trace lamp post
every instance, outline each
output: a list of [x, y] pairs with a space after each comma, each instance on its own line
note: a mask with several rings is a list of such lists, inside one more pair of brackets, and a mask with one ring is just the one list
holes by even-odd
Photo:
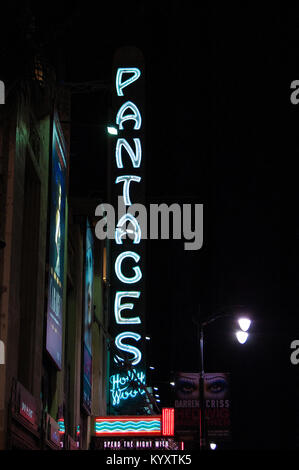
[[[209, 316], [205, 321], [197, 321], [194, 317], [193, 320], [197, 327], [197, 335], [199, 347], [200, 359], [200, 382], [199, 386], [200, 398], [200, 450], [204, 450], [206, 447], [206, 430], [205, 413], [204, 390], [204, 380], [205, 376], [204, 367], [204, 327], [213, 322], [226, 317], [232, 317], [237, 316], [232, 313], [228, 313], [224, 312], [219, 314]], [[238, 319], [238, 323], [240, 328], [242, 328], [235, 333], [237, 339], [240, 344], [245, 344], [249, 336], [248, 331], [251, 324], [251, 320], [247, 317], [243, 316]]]

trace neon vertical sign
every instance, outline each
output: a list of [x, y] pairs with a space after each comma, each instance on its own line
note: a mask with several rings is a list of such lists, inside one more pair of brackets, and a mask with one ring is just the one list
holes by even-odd
[[[145, 172], [144, 157], [144, 69], [143, 58], [140, 52], [134, 48], [122, 48], [115, 54], [113, 74], [114, 89], [112, 102], [114, 119], [118, 130], [118, 135], [113, 142], [111, 155], [111, 172], [110, 179], [111, 201], [116, 209], [120, 202], [124, 210], [116, 224], [114, 240], [111, 241], [111, 286], [110, 309], [110, 331], [114, 339], [114, 343], [111, 355], [108, 387], [109, 391], [108, 414], [125, 414], [136, 409], [143, 399], [145, 393], [142, 385], [146, 384], [145, 369], [145, 332], [144, 328], [145, 316], [145, 242], [142, 236], [142, 230], [137, 217], [134, 213], [130, 213], [130, 209], [133, 204], [145, 204], [145, 193], [144, 176]], [[123, 363], [127, 363], [133, 368], [123, 367]]]
[[165, 436], [173, 436], [174, 434], [174, 408], [163, 408], [162, 411], [162, 435]]

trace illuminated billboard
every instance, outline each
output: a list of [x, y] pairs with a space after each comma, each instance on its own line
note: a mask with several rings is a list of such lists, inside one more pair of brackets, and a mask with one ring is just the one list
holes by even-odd
[[162, 416], [133, 416], [103, 417], [96, 417], [94, 420], [94, 435], [98, 437], [121, 436], [129, 437], [130, 436], [174, 436], [174, 408], [162, 408]]
[[114, 87], [112, 104], [114, 119], [119, 134], [112, 141], [112, 150], [110, 168], [110, 185], [111, 203], [118, 213], [118, 217], [114, 240], [110, 241], [111, 267], [110, 287], [109, 330], [114, 342], [110, 357], [108, 381], [108, 414], [129, 414], [145, 401], [146, 397], [144, 387], [146, 383], [145, 348], [145, 243], [137, 217], [133, 210], [134, 206], [145, 203], [145, 186], [144, 117], [144, 86], [145, 74], [142, 54], [136, 48], [122, 48], [116, 52], [114, 59], [113, 78]]
[[138, 417], [136, 416], [134, 417], [123, 417], [111, 418], [107, 417], [103, 418], [95, 418], [95, 435], [100, 436], [104, 436], [111, 435], [115, 436], [126, 435], [161, 435], [161, 417], [152, 417], [142, 416]]
[[175, 426], [178, 431], [193, 431], [199, 429], [200, 417], [200, 373], [178, 372], [175, 379]]
[[231, 438], [231, 408], [230, 385], [230, 374], [226, 373], [206, 373], [204, 379], [205, 414], [207, 433], [208, 438], [218, 440], [226, 440]]
[[47, 313], [46, 338], [46, 350], [60, 371], [62, 364], [62, 338], [64, 275], [65, 238], [66, 198], [66, 148], [57, 113], [55, 112], [53, 122], [52, 151], [51, 166], [50, 201], [51, 205], [50, 210], [49, 256], [49, 272]]
[[[226, 373], [205, 373], [203, 382], [205, 422], [207, 437], [222, 440], [230, 438], [231, 434], [231, 421], [230, 374]], [[198, 430], [200, 423], [200, 403], [201, 399], [200, 392], [200, 373], [185, 373], [181, 372], [176, 374], [175, 385], [175, 426], [177, 431]]]
[[85, 245], [85, 277], [84, 284], [85, 282], [84, 295], [84, 325], [83, 332], [84, 336], [83, 347], [83, 405], [89, 413], [91, 409], [92, 385], [92, 352], [91, 329], [93, 318], [93, 283], [94, 267], [93, 234], [88, 220], [87, 218]]

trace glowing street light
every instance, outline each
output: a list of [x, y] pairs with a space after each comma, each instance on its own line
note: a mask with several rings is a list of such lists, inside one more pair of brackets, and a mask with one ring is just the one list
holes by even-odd
[[246, 340], [247, 341], [249, 334], [247, 332], [243, 331], [238, 331], [234, 334], [236, 334], [237, 339], [240, 344], [245, 344]]
[[118, 135], [118, 129], [116, 127], [112, 126], [107, 126], [107, 132], [111, 135]]
[[251, 324], [251, 320], [248, 318], [243, 317], [238, 319], [238, 323], [242, 331], [247, 332]]
[[217, 444], [213, 442], [211, 442], [210, 445], [210, 449], [212, 450], [216, 450], [217, 446]]
[[[226, 313], [225, 312], [218, 314], [209, 316], [206, 320], [202, 321], [198, 320], [193, 317], [193, 321], [197, 326], [197, 334], [200, 357], [200, 363], [201, 367], [200, 376], [200, 392], [203, 396], [204, 390], [204, 328], [208, 325], [216, 321], [225, 317], [230, 317], [235, 315], [231, 313]], [[247, 340], [249, 336], [248, 330], [251, 324], [251, 320], [246, 317], [240, 317], [238, 320], [239, 327], [242, 328], [235, 333], [237, 339], [240, 344], [244, 344]], [[207, 444], [206, 439], [206, 429], [205, 418], [200, 421], [200, 449], [204, 448]], [[204, 400], [200, 400], [200, 408], [201, 416], [205, 416]], [[210, 443], [210, 449], [215, 450], [216, 448], [216, 443]], [[211, 447], [213, 445], [214, 448]]]
[[241, 329], [242, 330], [239, 330], [235, 333], [238, 341], [241, 344], [245, 344], [249, 336], [248, 331], [250, 327], [251, 323], [251, 321], [249, 318], [245, 317], [242, 317], [238, 319], [238, 323]]

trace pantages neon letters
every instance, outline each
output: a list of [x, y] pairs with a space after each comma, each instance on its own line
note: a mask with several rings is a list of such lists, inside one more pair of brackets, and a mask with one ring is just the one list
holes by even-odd
[[[131, 302], [123, 304], [121, 302], [124, 297], [128, 297], [135, 298], [140, 296], [140, 291], [129, 292], [125, 291], [115, 293], [114, 312], [116, 324], [129, 325], [140, 323], [141, 321], [139, 316], [128, 318], [121, 317], [121, 311], [125, 309], [129, 309], [133, 310], [134, 306]], [[135, 251], [126, 251], [119, 254], [115, 262], [115, 272], [118, 278], [124, 285], [138, 282], [143, 277], [140, 269], [137, 265], [133, 269], [135, 275], [131, 277], [126, 277], [122, 271], [122, 265], [128, 258], [132, 258], [137, 263], [141, 257]], [[138, 154], [134, 153], [127, 140], [120, 138], [116, 145], [115, 157], [117, 167], [123, 168], [123, 157], [122, 150], [127, 149], [134, 168], [139, 168], [141, 163], [141, 145], [139, 137], [134, 139], [135, 144]], [[131, 101], [126, 101], [120, 108], [115, 119], [120, 129], [124, 129], [123, 125], [124, 121], [133, 121], [134, 125], [134, 129], [141, 129], [142, 120], [140, 112], [135, 104]], [[124, 88], [130, 85], [141, 76], [140, 69], [130, 67], [128, 68], [119, 68], [116, 75], [116, 88], [118, 96], [124, 96]], [[136, 342], [140, 340], [140, 335], [130, 331], [126, 331], [118, 334], [115, 340], [116, 347], [122, 351], [131, 352], [134, 356], [132, 364], [136, 365], [140, 362], [142, 355], [138, 347], [132, 346], [125, 343], [126, 338], [133, 338]], [[141, 177], [134, 175], [125, 175], [116, 177], [115, 184], [123, 182], [123, 192], [124, 202], [126, 206], [131, 205], [131, 201], [129, 192], [131, 180], [137, 183], [141, 183]], [[118, 228], [121, 228], [128, 221], [132, 223], [136, 236], [134, 239], [135, 244], [140, 242], [141, 237], [139, 224], [135, 218], [130, 214], [125, 214], [118, 223]], [[122, 244], [122, 237], [127, 234], [125, 230], [116, 230], [115, 235], [115, 240], [117, 244]], [[127, 78], [124, 81], [123, 77]], [[125, 162], [128, 165], [127, 159]]]
[[[109, 385], [110, 399], [110, 413], [116, 408], [118, 413], [124, 412], [123, 406], [126, 402], [126, 409], [145, 393], [143, 387], [145, 383], [144, 350], [144, 272], [144, 240], [142, 236], [142, 229], [136, 217], [127, 211], [119, 215], [111, 244], [111, 258], [112, 262], [111, 279], [111, 298], [110, 329], [114, 338], [114, 347], [110, 363]], [[125, 55], [119, 54], [120, 61], [115, 66], [115, 92], [113, 98], [113, 110], [116, 124], [119, 130], [111, 156], [111, 185], [112, 202], [120, 201], [129, 210], [132, 205], [144, 202], [144, 192], [143, 132], [143, 71], [138, 58], [134, 65], [131, 53], [127, 67], [123, 66], [126, 60]], [[131, 369], [121, 367], [124, 361], [134, 367], [134, 376]]]
[[[125, 276], [122, 271], [122, 265], [128, 258], [132, 258], [136, 263], [140, 260], [140, 255], [134, 251], [126, 251], [119, 254], [114, 264], [115, 272], [118, 278], [124, 285], [138, 282], [142, 276], [141, 270], [138, 266], [132, 267], [135, 275], [131, 277]], [[125, 309], [134, 309], [134, 304], [121, 304], [122, 297], [140, 297], [140, 291], [129, 292], [125, 291], [115, 293], [114, 313], [116, 323], [126, 325], [139, 324], [141, 321], [139, 316], [133, 317], [121, 317], [120, 312]], [[125, 101], [120, 108], [116, 117], [116, 122], [120, 130], [124, 128], [124, 121], [133, 121], [134, 129], [139, 130], [142, 124], [142, 118], [137, 106], [131, 101]], [[136, 148], [138, 149], [139, 155], [134, 154], [132, 149], [126, 139], [121, 138], [116, 147], [116, 153], [115, 157], [117, 166], [123, 168], [123, 162], [122, 149], [125, 148], [128, 152], [132, 163], [135, 168], [140, 167], [142, 156], [140, 138], [134, 138]], [[133, 353], [132, 365], [136, 365], [141, 361], [142, 354], [138, 347], [133, 346], [126, 344], [125, 339], [131, 338], [138, 342], [141, 337], [137, 332], [126, 331], [117, 335], [115, 342], [116, 347], [122, 351]], [[119, 68], [116, 77], [116, 88], [118, 96], [124, 96], [124, 88], [130, 86], [140, 77], [141, 73], [139, 68]], [[134, 175], [121, 175], [116, 178], [115, 183], [123, 182], [123, 195], [125, 206], [131, 205], [130, 192], [130, 182], [141, 183], [141, 177]], [[141, 238], [141, 229], [135, 217], [130, 214], [125, 214], [118, 223], [118, 229], [123, 227], [127, 221], [133, 223], [129, 224], [134, 228], [135, 235], [133, 243], [138, 244]], [[126, 234], [126, 230], [116, 230], [115, 235], [115, 240], [117, 244], [123, 244], [122, 238]], [[124, 75], [126, 79], [123, 80]]]

